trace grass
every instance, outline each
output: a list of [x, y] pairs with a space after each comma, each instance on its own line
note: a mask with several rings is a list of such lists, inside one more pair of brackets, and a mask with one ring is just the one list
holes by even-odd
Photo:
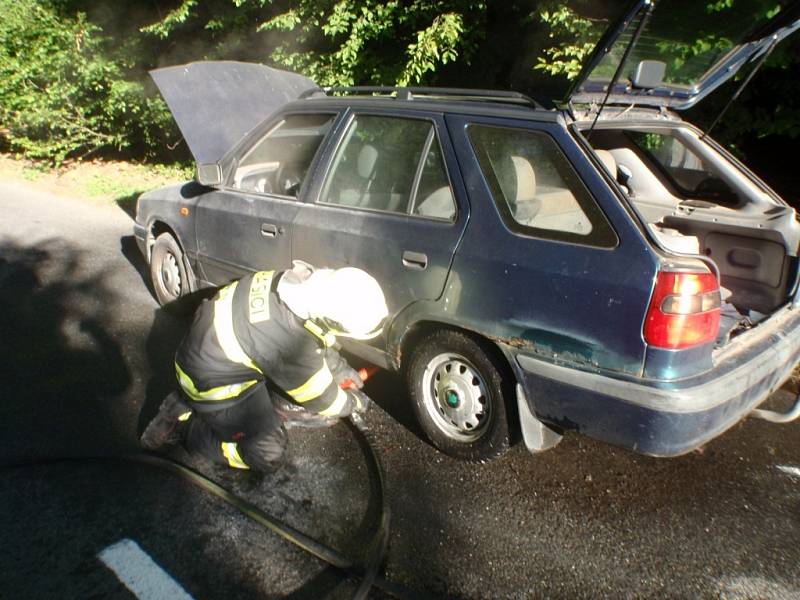
[[0, 154], [0, 180], [24, 182], [42, 190], [59, 195], [63, 195], [98, 203], [117, 204], [128, 212], [132, 212], [136, 197], [146, 191], [174, 183], [185, 181], [193, 177], [193, 169], [181, 166], [150, 165], [118, 161], [92, 161], [67, 163], [57, 169], [45, 164]]

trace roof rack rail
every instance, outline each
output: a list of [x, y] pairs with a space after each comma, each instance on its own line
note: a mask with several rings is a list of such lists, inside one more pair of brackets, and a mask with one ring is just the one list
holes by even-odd
[[320, 90], [311, 90], [305, 93], [300, 97], [309, 97], [319, 93], [320, 91], [326, 95], [379, 95], [392, 96], [400, 100], [412, 100], [417, 96], [425, 99], [438, 98], [507, 103], [531, 106], [538, 108], [544, 108], [531, 97], [518, 92], [480, 89], [458, 88], [378, 86], [332, 86], [325, 87]]

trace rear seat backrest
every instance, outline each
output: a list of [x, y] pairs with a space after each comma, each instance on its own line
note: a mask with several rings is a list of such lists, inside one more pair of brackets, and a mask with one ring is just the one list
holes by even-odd
[[628, 186], [635, 197], [639, 197], [651, 202], [660, 200], [671, 203], [679, 202], [659, 180], [635, 152], [628, 148], [616, 148], [609, 151], [617, 164], [625, 167], [633, 174], [628, 182]]
[[516, 190], [514, 203], [511, 207], [515, 219], [523, 223], [527, 223], [531, 221], [539, 211], [542, 203], [536, 198], [537, 186], [535, 172], [530, 162], [526, 158], [518, 156], [511, 156], [516, 179]]
[[516, 193], [515, 202], [534, 200], [536, 192], [536, 179], [535, 172], [531, 164], [527, 159], [517, 156], [511, 156], [516, 178]]
[[613, 155], [610, 151], [601, 149], [597, 149], [595, 152], [597, 156], [601, 161], [608, 172], [612, 177], [616, 179], [617, 175], [617, 163]]
[[369, 186], [374, 174], [378, 156], [378, 152], [373, 146], [366, 144], [360, 149], [356, 163], [356, 168], [357, 182], [352, 182], [345, 188], [339, 191], [338, 203], [347, 206], [363, 206], [367, 204], [369, 200]]
[[378, 153], [374, 146], [367, 144], [361, 148], [358, 156], [357, 165], [357, 171], [359, 176], [363, 179], [367, 180], [371, 178], [375, 169], [375, 165], [377, 161]]
[[423, 216], [446, 219], [451, 220], [455, 214], [454, 200], [450, 186], [444, 186], [439, 188], [425, 198], [417, 207], [414, 213]]

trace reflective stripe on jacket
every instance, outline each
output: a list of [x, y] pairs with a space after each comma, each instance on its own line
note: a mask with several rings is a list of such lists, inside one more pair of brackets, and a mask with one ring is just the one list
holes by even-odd
[[221, 289], [214, 298], [203, 302], [186, 337], [176, 353], [176, 375], [183, 390], [198, 408], [224, 408], [244, 398], [253, 386], [265, 380], [307, 409], [328, 416], [348, 415], [353, 404], [347, 393], [338, 386], [325, 358], [333, 339], [313, 323], [301, 321], [282, 303], [274, 290], [278, 277], [268, 270], [252, 274]]

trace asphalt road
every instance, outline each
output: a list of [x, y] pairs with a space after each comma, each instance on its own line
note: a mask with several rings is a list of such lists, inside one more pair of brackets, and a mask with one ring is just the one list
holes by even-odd
[[[200, 490], [152, 467], [112, 462], [40, 462], [61, 457], [104, 456], [135, 451], [138, 435], [172, 384], [171, 357], [188, 323], [160, 311], [148, 288], [146, 269], [131, 236], [131, 219], [123, 210], [54, 197], [0, 181], [0, 395], [0, 532], [0, 598], [134, 598], [117, 574], [138, 566], [129, 586], [152, 584], [170, 597], [180, 597], [175, 590], [201, 600], [241, 598], [349, 598], [356, 585]], [[431, 598], [800, 598], [800, 423], [781, 426], [749, 419], [700, 451], [675, 459], [651, 459], [570, 434], [550, 452], [534, 457], [519, 445], [499, 461], [477, 467], [444, 457], [419, 438], [400, 379], [384, 373], [367, 385], [377, 404], [368, 419], [385, 464], [393, 520], [385, 576]], [[216, 468], [177, 451], [174, 455], [265, 510], [354, 557], [362, 556], [374, 519], [370, 479], [362, 451], [347, 428], [341, 425], [327, 430], [290, 432], [291, 468], [267, 479]], [[786, 402], [788, 394], [780, 391], [772, 402]]]

